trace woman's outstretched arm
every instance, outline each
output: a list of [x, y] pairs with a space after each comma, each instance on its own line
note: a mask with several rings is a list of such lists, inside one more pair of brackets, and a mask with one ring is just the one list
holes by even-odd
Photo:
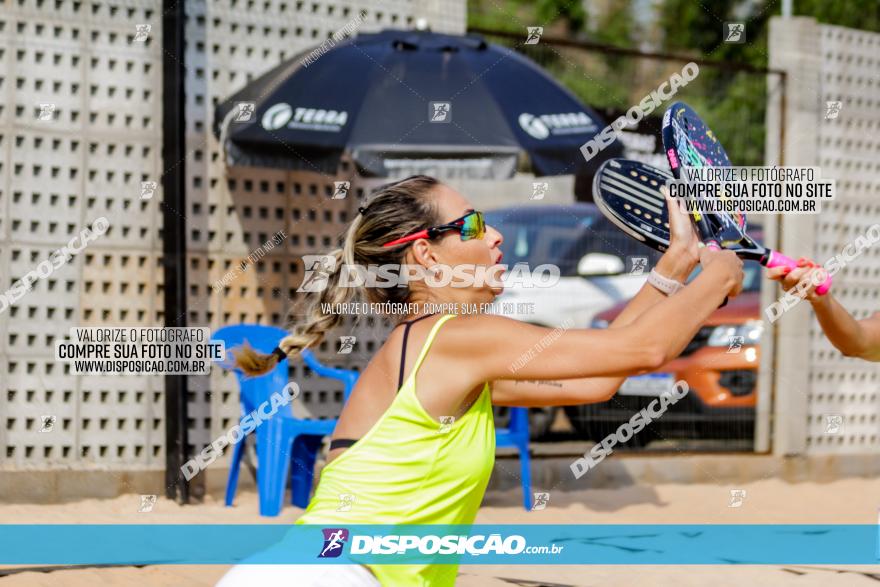
[[[556, 405], [572, 405], [607, 401], [614, 395], [626, 379], [625, 375], [594, 377], [554, 380], [526, 380], [504, 379], [491, 382], [493, 404], [500, 405], [530, 407]], [[655, 269], [663, 276], [685, 284], [699, 261], [698, 240], [692, 223], [687, 214], [667, 198], [671, 230], [671, 245], [658, 262]], [[609, 325], [609, 330], [629, 325], [638, 317], [664, 299], [666, 295], [646, 282], [639, 291]]]
[[725, 297], [738, 295], [742, 284], [742, 263], [731, 251], [712, 251], [702, 249], [701, 259], [704, 269], [694, 281], [676, 294], [660, 301], [624, 327], [604, 330], [572, 329], [549, 329], [502, 317], [485, 315], [467, 317], [452, 322], [445, 337], [438, 341], [438, 351], [458, 367], [449, 377], [472, 385], [501, 379], [524, 380], [552, 380], [610, 376], [626, 376], [652, 371], [681, 353], [707, 317], [721, 304]]
[[859, 358], [871, 361], [880, 361], [880, 311], [869, 317], [861, 320], [854, 319], [841, 304], [829, 294], [811, 301], [820, 325], [830, 342], [845, 356]]
[[[524, 406], [571, 405], [607, 401], [616, 393], [625, 379], [626, 374], [602, 377], [586, 377], [556, 380], [526, 380], [506, 379], [493, 381], [491, 385], [493, 402], [497, 405]], [[670, 220], [670, 246], [657, 263], [656, 270], [663, 276], [685, 283], [699, 261], [699, 241], [689, 216], [677, 203], [667, 196], [668, 216]], [[609, 330], [627, 326], [667, 296], [646, 282], [640, 290], [609, 325]]]
[[768, 277], [780, 283], [785, 291], [797, 291], [796, 285], [801, 282], [809, 283], [809, 287], [804, 289], [804, 296], [812, 305], [820, 325], [830, 342], [845, 356], [859, 358], [871, 361], [880, 361], [880, 312], [861, 320], [857, 320], [835, 299], [830, 291], [822, 296], [815, 293], [817, 279], [813, 279], [813, 273], [821, 270], [816, 264], [807, 259], [801, 259], [798, 268], [790, 270], [784, 267], [778, 267], [768, 271]]

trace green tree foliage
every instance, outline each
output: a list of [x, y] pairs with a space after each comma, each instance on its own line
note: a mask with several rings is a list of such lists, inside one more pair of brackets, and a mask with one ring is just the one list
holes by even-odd
[[795, 16], [799, 15], [812, 16], [822, 23], [876, 32], [880, 32], [880, 1], [876, 0], [793, 0], [794, 8], [793, 12]]
[[586, 15], [579, 0], [471, 0], [467, 2], [468, 14], [468, 26], [475, 28], [487, 28], [508, 32], [524, 32], [527, 26], [543, 26], [548, 28], [555, 27], [574, 37], [584, 30], [586, 22]]
[[539, 23], [554, 23], [563, 21], [568, 33], [573, 36], [583, 31], [586, 24], [586, 15], [580, 2], [576, 0], [539, 0], [535, 5], [536, 16]]
[[[588, 17], [583, 8], [582, 0], [468, 0], [468, 25], [473, 28], [484, 28], [525, 35], [527, 26], [544, 26], [544, 36], [596, 41], [621, 46], [631, 46], [635, 35], [632, 14], [633, 0], [618, 0], [595, 26], [588, 27]], [[543, 43], [523, 47], [521, 43], [498, 39], [490, 40], [516, 47], [542, 66], [586, 103], [598, 108], [607, 107], [621, 108], [630, 101], [629, 74], [635, 66], [634, 60], [599, 53], [566, 49]], [[595, 32], [587, 33], [588, 28]]]
[[[762, 0], [751, 2], [740, 0], [714, 0], [710, 2], [695, 2], [691, 0], [661, 0], [658, 11], [664, 50], [702, 56], [709, 59], [741, 63], [762, 67], [768, 66], [767, 38], [770, 18], [780, 13], [780, 3], [776, 0]], [[764, 116], [768, 91], [779, 91], [779, 79], [771, 76], [766, 85], [756, 75], [745, 73], [732, 73], [726, 70], [702, 67], [699, 82], [704, 91], [701, 96], [687, 99], [702, 115], [722, 140], [735, 164], [760, 164], [763, 160], [764, 130]], [[874, 31], [880, 30], [880, 0], [793, 0], [795, 16], [812, 16], [822, 23]], [[741, 22], [745, 24], [746, 43], [724, 43], [724, 22]]]
[[[526, 26], [543, 26], [545, 36], [560, 36], [603, 43], [619, 47], [642, 47], [645, 41], [656, 50], [719, 61], [766, 67], [769, 19], [780, 12], [781, 0], [614, 0], [604, 5], [599, 22], [591, 26], [579, 0], [468, 0], [469, 25], [524, 34]], [[762, 165], [765, 136], [764, 119], [768, 92], [780, 92], [779, 78], [706, 65], [700, 67], [700, 76], [677, 96], [696, 109], [721, 139], [736, 165]], [[650, 61], [638, 58], [617, 56], [585, 49], [571, 50], [542, 43], [524, 48], [520, 43], [508, 43], [517, 46], [592, 107], [627, 110], [683, 64], [676, 61]], [[793, 0], [795, 16], [812, 16], [822, 23], [880, 32], [880, 0]], [[741, 44], [724, 42], [724, 22], [745, 22], [746, 42]], [[651, 15], [635, 13], [651, 9]]]

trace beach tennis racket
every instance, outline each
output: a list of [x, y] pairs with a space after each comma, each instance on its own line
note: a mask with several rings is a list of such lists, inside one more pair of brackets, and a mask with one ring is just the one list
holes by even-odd
[[[594, 200], [601, 212], [613, 223], [631, 237], [659, 251], [664, 251], [669, 247], [670, 233], [666, 201], [661, 189], [667, 182], [675, 179], [667, 172], [638, 161], [623, 159], [612, 159], [602, 164], [594, 177], [593, 190]], [[704, 215], [707, 234], [706, 240], [717, 243], [725, 249], [731, 250], [741, 258], [761, 262], [772, 252], [752, 238], [730, 217], [728, 223], [723, 223], [714, 215]]]
[[[681, 102], [676, 102], [665, 112], [661, 131], [663, 144], [672, 173], [676, 179], [688, 181], [686, 168], [729, 167], [731, 163], [723, 147], [712, 132], [690, 107]], [[721, 248], [711, 225], [711, 216], [718, 223], [734, 225], [744, 232], [746, 223], [745, 216], [740, 214], [734, 215], [726, 214], [710, 215], [694, 211], [692, 216], [701, 240], [710, 247]]]
[[[693, 109], [683, 102], [676, 102], [665, 112], [661, 131], [664, 149], [672, 172], [676, 179], [687, 181], [687, 168], [731, 166], [730, 160], [716, 136], [700, 118]], [[721, 212], [709, 214], [693, 211], [692, 216], [701, 240], [708, 246], [732, 250], [741, 258], [754, 260], [769, 268], [784, 266], [794, 269], [798, 266], [796, 261], [753, 240], [746, 233], [746, 220], [744, 215]], [[818, 295], [823, 295], [831, 288], [831, 277], [827, 275], [825, 281], [815, 289]]]
[[[637, 161], [624, 159], [612, 159], [601, 165], [594, 177], [593, 193], [596, 204], [606, 217], [627, 234], [649, 246], [663, 252], [668, 248], [671, 236], [666, 201], [661, 189], [669, 181], [675, 179], [668, 172]], [[714, 242], [712, 236], [716, 230], [711, 219], [707, 219], [707, 240]], [[724, 307], [729, 300], [726, 296], [720, 307]]]
[[638, 161], [623, 159], [612, 159], [603, 163], [596, 172], [593, 182], [593, 194], [595, 203], [602, 213], [615, 225], [631, 237], [658, 251], [665, 251], [669, 246], [670, 232], [666, 200], [659, 189], [674, 177], [668, 172]]
[[[669, 172], [635, 160], [617, 158], [606, 161], [599, 167], [593, 181], [593, 190], [594, 202], [606, 218], [631, 237], [654, 249], [662, 252], [667, 250], [670, 242], [670, 230], [667, 203], [661, 188], [674, 178]], [[707, 217], [709, 239], [715, 239], [722, 231], [715, 218]]]

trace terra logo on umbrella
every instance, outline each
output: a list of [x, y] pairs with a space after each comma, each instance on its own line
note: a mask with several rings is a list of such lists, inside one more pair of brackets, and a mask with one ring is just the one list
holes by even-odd
[[348, 113], [344, 111], [328, 110], [317, 108], [292, 107], [284, 102], [270, 106], [262, 116], [261, 121], [263, 128], [270, 131], [285, 128], [304, 128], [312, 130], [321, 130], [339, 132], [348, 120]]
[[535, 138], [543, 140], [554, 134], [588, 133], [597, 131], [596, 123], [585, 112], [575, 112], [562, 114], [551, 114], [538, 116], [528, 113], [523, 113], [518, 117], [518, 121], [523, 130]]

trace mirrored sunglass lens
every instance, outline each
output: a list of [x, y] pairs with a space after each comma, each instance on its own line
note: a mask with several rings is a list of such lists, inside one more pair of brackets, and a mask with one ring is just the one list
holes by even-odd
[[483, 238], [485, 228], [483, 222], [482, 215], [478, 213], [473, 213], [464, 218], [464, 223], [462, 229], [462, 237], [465, 239]]

